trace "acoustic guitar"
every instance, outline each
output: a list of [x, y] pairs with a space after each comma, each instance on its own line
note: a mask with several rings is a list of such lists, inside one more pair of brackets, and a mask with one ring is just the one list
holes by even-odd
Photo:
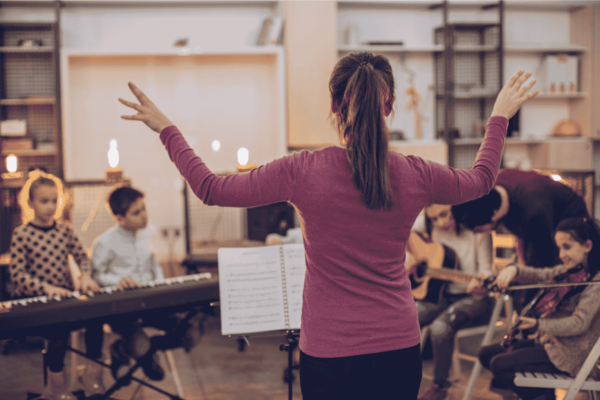
[[[439, 301], [445, 288], [445, 282], [451, 282], [468, 283], [473, 279], [481, 279], [476, 275], [470, 274], [456, 269], [457, 263], [455, 253], [449, 248], [441, 244], [432, 242], [428, 242], [418, 233], [413, 231], [410, 234], [407, 245], [407, 250], [417, 262], [408, 272], [411, 283], [413, 297], [417, 300], [424, 300], [436, 303]], [[493, 279], [486, 279], [484, 283], [489, 284]]]

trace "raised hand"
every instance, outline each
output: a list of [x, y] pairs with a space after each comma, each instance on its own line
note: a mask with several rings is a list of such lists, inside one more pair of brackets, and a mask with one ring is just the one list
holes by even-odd
[[524, 102], [538, 94], [540, 90], [528, 91], [532, 88], [536, 81], [532, 79], [527, 85], [522, 86], [525, 81], [531, 76], [531, 72], [524, 72], [524, 70], [520, 70], [513, 75], [499, 93], [496, 100], [491, 116], [501, 116], [510, 119], [519, 109]]
[[131, 120], [142, 121], [151, 129], [158, 133], [162, 132], [163, 129], [174, 124], [158, 109], [158, 108], [140, 89], [131, 82], [129, 82], [128, 86], [139, 102], [141, 104], [138, 104], [119, 98], [119, 102], [137, 111], [137, 115], [122, 115], [121, 118], [127, 120]]

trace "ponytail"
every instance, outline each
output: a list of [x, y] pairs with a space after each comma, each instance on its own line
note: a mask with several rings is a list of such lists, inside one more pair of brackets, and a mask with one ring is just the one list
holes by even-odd
[[392, 108], [395, 86], [391, 67], [387, 58], [366, 53], [353, 53], [339, 61], [333, 70], [330, 81], [330, 90], [333, 105], [336, 109], [335, 115], [335, 123], [346, 143], [346, 153], [351, 166], [353, 184], [361, 193], [362, 201], [369, 210], [389, 210], [392, 204], [391, 187], [389, 176], [388, 153], [388, 143], [389, 137], [385, 118]]

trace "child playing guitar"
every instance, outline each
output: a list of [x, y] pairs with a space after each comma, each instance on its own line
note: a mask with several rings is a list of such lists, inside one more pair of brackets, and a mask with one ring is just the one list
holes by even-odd
[[[482, 279], [471, 279], [468, 284], [455, 282], [445, 285], [436, 301], [432, 301], [432, 296], [428, 296], [416, 301], [420, 327], [431, 326], [431, 339], [434, 363], [434, 380], [431, 387], [419, 400], [441, 400], [446, 398], [451, 383], [448, 379], [454, 345], [454, 336], [457, 330], [469, 326], [474, 321], [481, 320], [490, 313], [492, 303], [481, 287]], [[460, 271], [468, 273], [474, 276], [486, 277], [492, 274], [492, 239], [489, 233], [477, 234], [456, 224], [451, 205], [431, 204], [424, 209], [424, 218], [416, 222], [413, 230], [427, 235], [434, 243], [438, 243], [453, 251], [456, 257], [456, 268]], [[422, 261], [407, 254], [406, 269], [410, 270]]]

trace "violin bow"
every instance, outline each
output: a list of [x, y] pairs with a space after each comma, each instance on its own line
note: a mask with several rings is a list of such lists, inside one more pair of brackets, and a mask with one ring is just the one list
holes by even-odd
[[[569, 282], [557, 283], [537, 284], [515, 285], [499, 290], [502, 291], [511, 291], [531, 289], [536, 289], [556, 287], [573, 286], [583, 286], [600, 284], [600, 281], [588, 281], [586, 282]], [[494, 285], [496, 288], [498, 287]]]

